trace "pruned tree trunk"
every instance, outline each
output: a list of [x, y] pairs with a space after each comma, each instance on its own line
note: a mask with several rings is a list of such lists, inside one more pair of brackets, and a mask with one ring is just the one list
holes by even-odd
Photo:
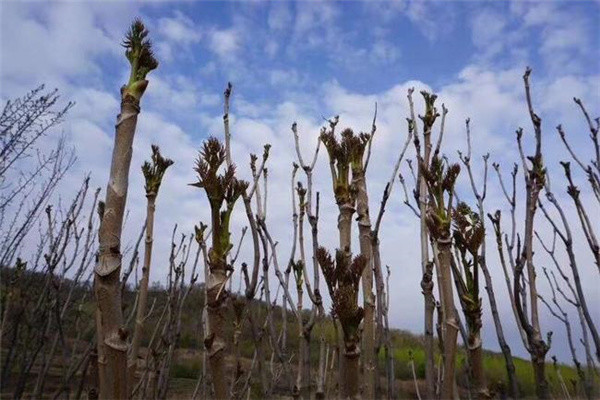
[[497, 307], [490, 274], [486, 264], [482, 261], [482, 269], [486, 283], [486, 289], [494, 323], [499, 345], [503, 355], [507, 372], [507, 376], [510, 396], [515, 399], [519, 397], [518, 383], [516, 377], [516, 371], [510, 348], [506, 341]]
[[147, 210], [145, 234], [145, 241], [144, 264], [142, 271], [142, 277], [139, 284], [138, 304], [137, 306], [134, 332], [131, 344], [131, 351], [128, 363], [128, 374], [130, 385], [130, 391], [134, 386], [134, 382], [140, 345], [143, 332], [143, 327], [147, 302], [150, 269], [152, 253], [154, 218], [156, 194], [147, 195]]
[[[422, 173], [421, 168], [418, 168], [417, 181], [417, 187], [420, 229], [420, 247], [422, 278], [421, 285], [424, 298], [424, 323], [425, 349], [425, 378], [426, 394], [428, 399], [434, 399], [436, 396], [436, 380], [434, 355], [433, 324], [435, 305], [433, 295], [433, 283], [432, 276], [433, 263], [430, 264], [429, 251], [429, 245], [430, 241], [425, 218], [428, 197], [427, 184]], [[424, 137], [425, 145], [422, 155], [421, 151], [419, 133], [414, 109], [414, 105], [412, 95], [415, 88], [409, 88], [407, 97], [409, 102], [410, 116], [408, 122], [409, 135], [414, 132], [414, 141], [417, 157], [422, 157], [425, 164], [428, 164], [431, 151], [431, 127], [424, 129]], [[427, 267], [431, 267], [429, 272]]]
[[143, 164], [142, 169], [145, 179], [145, 186], [147, 201], [145, 232], [145, 241], [144, 264], [142, 270], [142, 278], [139, 284], [138, 295], [138, 303], [136, 311], [135, 325], [128, 365], [128, 377], [131, 391], [134, 387], [136, 369], [146, 313], [149, 280], [153, 243], [154, 218], [155, 212], [156, 200], [162, 179], [167, 168], [174, 163], [172, 160], [163, 158], [158, 147], [152, 144], [152, 163], [146, 162]]
[[358, 226], [360, 250], [368, 265], [363, 270], [362, 282], [364, 315], [362, 348], [363, 354], [364, 383], [365, 387], [363, 395], [367, 398], [376, 398], [375, 387], [375, 373], [376, 369], [375, 362], [375, 297], [373, 293], [373, 256], [371, 244], [371, 222], [369, 214], [369, 203], [365, 175], [362, 166], [359, 168], [353, 168], [352, 179], [353, 186], [357, 189], [356, 200], [356, 207]]
[[366, 260], [362, 254], [353, 259], [349, 252], [338, 249], [334, 260], [322, 246], [317, 254], [318, 261], [324, 275], [333, 304], [334, 311], [339, 319], [343, 331], [344, 355], [343, 369], [341, 373], [340, 393], [342, 399], [361, 399], [360, 392], [359, 364], [360, 352], [360, 331], [359, 326], [364, 314], [363, 309], [357, 305], [358, 301], [359, 284], [363, 269], [366, 264]]
[[[426, 378], [426, 393], [428, 399], [435, 399], [435, 366], [433, 357], [429, 357], [429, 354], [434, 355], [434, 335], [433, 316], [435, 309], [435, 300], [433, 294], [433, 262], [428, 262], [425, 267], [425, 271], [422, 276], [421, 285], [425, 303], [425, 320], [424, 343], [426, 359], [425, 358]], [[429, 386], [431, 381], [431, 387]]]
[[344, 356], [345, 363], [344, 366], [343, 375], [342, 398], [345, 399], [361, 399], [360, 390], [360, 370], [359, 366], [360, 352], [360, 347], [350, 343], [345, 343]]
[[123, 323], [120, 277], [122, 258], [120, 250], [122, 227], [128, 189], [128, 180], [132, 154], [132, 148], [140, 106], [140, 100], [148, 84], [145, 77], [148, 72], [156, 68], [158, 64], [152, 55], [149, 42], [145, 39], [147, 31], [141, 21], [137, 20], [133, 24], [125, 42], [128, 58], [132, 66], [130, 82], [121, 89], [121, 111], [117, 119], [115, 136], [109, 180], [107, 187], [105, 206], [99, 231], [99, 245], [98, 262], [95, 268], [94, 288], [97, 306], [98, 361], [100, 370], [100, 397], [104, 399], [124, 399], [128, 397], [127, 384], [127, 333]]
[[228, 398], [228, 389], [225, 359], [226, 340], [223, 335], [225, 331], [227, 322], [226, 307], [226, 295], [218, 296], [220, 288], [224, 286], [226, 282], [226, 275], [224, 270], [213, 270], [209, 275], [207, 285], [207, 302], [209, 335], [205, 340], [213, 385], [216, 399], [224, 399]]
[[[421, 214], [420, 218], [425, 220], [426, 226], [431, 239], [437, 273], [443, 321], [440, 344], [444, 346], [442, 351], [444, 367], [440, 391], [441, 399], [451, 399], [455, 397], [455, 362], [457, 345], [458, 325], [456, 318], [454, 302], [452, 276], [452, 244], [451, 229], [454, 213], [454, 187], [460, 171], [459, 164], [445, 165], [439, 155], [439, 150], [443, 129], [441, 129], [440, 136], [431, 160], [424, 159], [421, 153], [417, 134], [415, 137], [415, 144], [419, 165], [419, 175], [427, 184], [427, 195], [428, 201], [425, 213]], [[425, 149], [425, 156], [430, 155], [430, 141], [431, 129], [436, 119], [439, 115], [435, 106], [437, 95], [421, 91], [426, 106], [424, 115], [420, 117], [424, 124]], [[412, 115], [412, 104], [411, 91], [408, 92]], [[447, 111], [443, 105], [444, 115]]]
[[455, 311], [452, 284], [450, 265], [452, 256], [451, 253], [451, 240], [439, 238], [436, 241], [439, 252], [438, 256], [439, 261], [441, 289], [443, 293], [443, 300], [442, 304], [444, 319], [445, 330], [444, 339], [444, 377], [442, 384], [440, 397], [443, 399], [450, 399], [454, 398], [454, 379], [456, 352], [458, 329], [458, 325], [455, 316]]

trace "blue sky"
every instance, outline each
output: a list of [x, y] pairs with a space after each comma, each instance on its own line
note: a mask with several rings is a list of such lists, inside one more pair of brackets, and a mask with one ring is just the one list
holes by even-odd
[[[229, 80], [235, 85], [232, 106], [233, 154], [242, 176], [248, 176], [248, 153], [261, 151], [263, 143], [271, 142], [269, 215], [284, 260], [289, 250], [290, 228], [289, 174], [295, 155], [289, 126], [298, 121], [303, 153], [313, 151], [323, 116], [341, 115], [341, 126], [369, 130], [375, 101], [379, 103], [378, 130], [369, 177], [371, 209], [377, 210], [380, 197], [406, 133], [407, 88], [435, 90], [449, 109], [445, 145], [446, 155], [456, 159], [456, 149], [464, 149], [464, 119], [471, 117], [475, 159], [488, 152], [507, 171], [518, 158], [513, 131], [521, 125], [526, 129], [526, 146], [531, 146], [531, 125], [525, 108], [521, 75], [527, 65], [531, 65], [534, 101], [543, 121], [546, 158], [558, 196], [568, 205], [558, 164], [566, 155], [553, 127], [561, 121], [584, 159], [591, 157], [585, 126], [571, 97], [581, 97], [595, 116], [600, 108], [600, 6], [597, 1], [463, 2], [317, 2], [259, 1], [203, 2], [1, 2], [0, 99], [14, 98], [42, 82], [61, 90], [64, 99], [78, 103], [60, 129], [76, 149], [80, 159], [64, 181], [61, 194], [67, 198], [88, 171], [94, 185], [104, 188], [108, 173], [114, 122], [118, 108], [118, 89], [126, 80], [128, 65], [119, 44], [132, 18], [141, 17], [149, 28], [161, 66], [150, 75], [150, 84], [144, 99], [134, 151], [126, 238], [132, 241], [144, 218], [143, 182], [137, 166], [148, 156], [150, 143], [157, 143], [176, 163], [166, 177], [157, 208], [157, 251], [151, 279], [160, 281], [165, 275], [170, 231], [175, 221], [186, 232], [207, 215], [203, 194], [186, 184], [195, 180], [192, 168], [199, 146], [209, 134], [222, 135], [222, 91]], [[392, 267], [391, 320], [395, 326], [421, 333], [420, 278], [416, 219], [402, 203], [402, 189], [397, 185], [382, 227], [382, 257]], [[322, 151], [316, 173], [316, 187], [323, 193], [321, 242], [331, 248], [335, 245], [335, 205], [331, 199], [327, 164]], [[526, 355], [516, 331], [495, 251], [488, 254], [506, 331], [516, 355]], [[578, 245], [578, 255], [596, 320], [600, 298], [588, 248]], [[488, 209], [506, 208], [495, 176], [490, 174]], [[484, 322], [484, 346], [498, 348], [489, 314]], [[544, 331], [552, 329], [559, 338], [564, 330], [547, 312], [543, 314]], [[566, 345], [557, 340], [554, 351], [562, 361], [569, 361]], [[245, 224], [242, 211], [234, 218], [234, 233]], [[540, 222], [540, 232], [548, 238], [549, 228]], [[468, 201], [468, 180], [460, 183]], [[250, 246], [241, 252], [248, 258]], [[481, 167], [475, 177], [481, 179]]]

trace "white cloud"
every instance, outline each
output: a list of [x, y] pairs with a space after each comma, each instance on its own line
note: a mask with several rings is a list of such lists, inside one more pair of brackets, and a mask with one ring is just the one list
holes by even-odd
[[474, 56], [478, 61], [501, 63], [505, 65], [518, 63], [528, 60], [535, 60], [537, 56], [541, 57], [550, 74], [562, 74], [583, 71], [589, 62], [593, 62], [592, 49], [588, 32], [593, 31], [594, 20], [590, 14], [586, 14], [576, 7], [565, 7], [559, 3], [551, 2], [515, 2], [510, 2], [509, 13], [503, 13], [494, 5], [484, 5], [474, 9], [472, 21], [472, 42], [480, 51]]
[[432, 2], [412, 1], [408, 3], [405, 13], [408, 17], [420, 31], [429, 41], [433, 41], [439, 38], [442, 34], [446, 34], [454, 28], [455, 10], [449, 6], [449, 2]]
[[332, 24], [339, 15], [338, 9], [334, 4], [326, 2], [307, 2], [296, 8], [296, 14], [294, 26], [295, 34], [299, 37], [316, 30], [320, 30]]
[[156, 42], [155, 47], [161, 60], [170, 61], [174, 59], [175, 55], [180, 56], [182, 52], [186, 54], [189, 50], [190, 45], [197, 43], [202, 39], [203, 35], [199, 27], [194, 25], [193, 21], [177, 10], [172, 17], [163, 17], [158, 19], [156, 37], [160, 38]]
[[[101, 71], [94, 61], [99, 56], [114, 56], [121, 53], [119, 48], [95, 21], [93, 11], [85, 5], [69, 4], [56, 4], [48, 9], [41, 19], [29, 8], [17, 3], [3, 4], [2, 21], [2, 49], [1, 68], [3, 79], [11, 83], [29, 81], [35, 76], [38, 81], [58, 80], [59, 76], [64, 79], [97, 74]], [[10, 53], [10, 57], [3, 56]]]
[[240, 40], [239, 33], [232, 29], [225, 29], [223, 30], [215, 30], [210, 33], [210, 44], [211, 50], [217, 54], [221, 59], [230, 59], [234, 57], [240, 47]]
[[158, 33], [166, 38], [167, 40], [179, 43], [189, 44], [198, 42], [202, 37], [199, 27], [195, 26], [192, 20], [185, 16], [180, 12], [176, 12], [174, 18], [163, 17], [158, 20]]

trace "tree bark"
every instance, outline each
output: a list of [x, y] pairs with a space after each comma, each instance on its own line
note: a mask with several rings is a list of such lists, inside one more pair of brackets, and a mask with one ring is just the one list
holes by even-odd
[[372, 289], [373, 285], [373, 266], [372, 262], [373, 258], [371, 243], [371, 222], [369, 212], [368, 194], [366, 184], [366, 179], [363, 167], [359, 168], [353, 168], [352, 175], [353, 186], [357, 189], [356, 204], [356, 209], [358, 222], [359, 240], [360, 250], [366, 261], [366, 266], [363, 271], [362, 278], [364, 318], [363, 323], [362, 346], [365, 390], [363, 394], [367, 398], [372, 399], [376, 398], [375, 387], [375, 348], [374, 297]]
[[352, 400], [361, 398], [360, 393], [360, 377], [359, 368], [360, 350], [356, 343], [345, 343], [346, 348], [344, 351], [344, 370], [343, 375], [344, 381], [342, 385], [342, 398], [345, 400], [349, 399]]
[[445, 330], [444, 341], [444, 378], [442, 382], [441, 395], [441, 399], [454, 399], [454, 380], [455, 364], [458, 327], [455, 316], [455, 312], [450, 263], [452, 258], [451, 251], [451, 238], [443, 239], [437, 239], [439, 266], [439, 270], [441, 287], [443, 294], [443, 310]]
[[428, 262], [425, 266], [425, 271], [422, 276], [421, 285], [425, 303], [425, 329], [424, 336], [426, 361], [426, 381], [425, 379], [427, 398], [430, 399], [435, 399], [435, 366], [433, 357], [429, 357], [429, 355], [433, 356], [434, 352], [434, 334], [433, 317], [435, 309], [435, 300], [433, 296], [433, 262]]
[[215, 398], [220, 400], [228, 398], [228, 388], [225, 362], [226, 342], [224, 335], [227, 323], [226, 306], [226, 298], [227, 294], [225, 290], [220, 290], [225, 284], [227, 279], [226, 274], [224, 269], [212, 269], [208, 277], [207, 284], [207, 304], [209, 328], [209, 334], [205, 341], [205, 345], [207, 350], [212, 380], [215, 394]]
[[138, 304], [136, 312], [135, 327], [131, 345], [131, 351], [128, 363], [128, 374], [131, 389], [134, 381], [142, 335], [147, 303], [150, 270], [153, 242], [153, 234], [156, 194], [157, 193], [149, 193], [147, 196], [147, 210], [145, 234], [145, 242], [144, 265], [142, 271], [142, 278], [139, 285], [139, 295]]
[[505, 360], [505, 365], [507, 372], [508, 383], [511, 397], [516, 399], [519, 395], [518, 384], [516, 377], [516, 372], [510, 348], [505, 339], [502, 325], [497, 307], [490, 274], [486, 264], [482, 261], [480, 265], [484, 274], [486, 285], [486, 290], [487, 292], [493, 319], [499, 344]]
[[139, 111], [139, 99], [123, 90], [120, 115], [117, 120], [115, 138], [104, 212], [99, 231], [99, 253], [98, 262], [95, 268], [95, 277], [94, 288], [98, 310], [97, 326], [98, 330], [98, 360], [100, 372], [100, 398], [106, 399], [127, 398], [127, 345], [121, 305], [120, 275], [122, 259], [120, 250], [122, 226], [128, 188], [128, 179], [132, 154], [132, 147]]
[[476, 392], [477, 398], [482, 400], [489, 398], [487, 391], [483, 362], [483, 356], [482, 343], [479, 332], [475, 335], [471, 335], [468, 339], [469, 358], [471, 363], [473, 381], [472, 386]]
[[543, 356], [537, 355], [532, 355], [532, 365], [534, 373], [534, 377], [536, 386], [536, 394], [539, 399], [546, 399], [550, 398], [549, 393], [549, 388], [545, 373], [545, 352]]

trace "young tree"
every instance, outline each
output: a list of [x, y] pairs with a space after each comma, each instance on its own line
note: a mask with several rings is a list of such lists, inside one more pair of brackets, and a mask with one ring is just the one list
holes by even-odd
[[[516, 250], [514, 240], [516, 229], [515, 213], [516, 203], [516, 184], [517, 166], [515, 165], [512, 175], [512, 196], [508, 194], [501, 176], [498, 165], [494, 165], [499, 177], [502, 188], [511, 206], [512, 225], [511, 240], [506, 237], [508, 257], [513, 271], [512, 288], [508, 288], [517, 322], [520, 331], [526, 348], [531, 356], [537, 395], [540, 399], [549, 398], [549, 389], [545, 371], [545, 357], [550, 347], [551, 331], [548, 335], [548, 342], [543, 340], [539, 323], [537, 277], [533, 256], [534, 221], [539, 201], [539, 195], [546, 182], [546, 169], [544, 164], [541, 146], [541, 119], [534, 111], [531, 98], [529, 80], [531, 69], [527, 68], [523, 76], [526, 97], [530, 117], [533, 124], [535, 140], [535, 151], [533, 156], [525, 157], [522, 140], [523, 128], [516, 130], [518, 148], [524, 173], [526, 194], [525, 215], [525, 225], [523, 235], [518, 237]], [[500, 223], [501, 214], [499, 210], [493, 215], [487, 214], [494, 227], [497, 245], [501, 263], [505, 273], [507, 283], [510, 287], [510, 279], [506, 268]], [[530, 317], [527, 313], [527, 289], [529, 294]], [[527, 268], [527, 280], [524, 276], [525, 267]], [[523, 242], [521, 246], [521, 237]]]
[[[418, 168], [417, 180], [414, 193], [418, 203], [418, 213], [414, 211], [419, 218], [420, 226], [420, 245], [422, 274], [421, 286], [424, 299], [424, 325], [425, 347], [425, 376], [427, 397], [431, 399], [435, 398], [435, 374], [433, 328], [433, 315], [435, 308], [435, 299], [433, 295], [433, 264], [430, 259], [429, 252], [430, 240], [425, 217], [428, 199], [427, 186], [422, 170]], [[430, 162], [432, 146], [431, 137], [433, 124], [437, 116], [437, 112], [433, 113], [433, 118], [423, 119], [423, 149], [421, 145], [421, 140], [414, 109], [414, 104], [412, 96], [415, 88], [410, 88], [407, 95], [410, 113], [408, 120], [408, 127], [409, 135], [414, 134], [414, 144], [418, 159], [422, 159], [426, 165]], [[407, 197], [404, 204], [410, 205]]]
[[[327, 149], [330, 161], [334, 197], [339, 209], [338, 223], [340, 256], [335, 255], [339, 265], [335, 270], [338, 275], [350, 264], [343, 261], [351, 254], [351, 237], [352, 215], [359, 208], [359, 230], [363, 268], [360, 270], [370, 269], [369, 280], [372, 287], [372, 275], [371, 226], [368, 211], [368, 198], [366, 190], [364, 153], [371, 138], [370, 134], [362, 133], [356, 136], [351, 129], [345, 129], [341, 134], [341, 141], [335, 137], [335, 128], [338, 121], [337, 116], [330, 124], [330, 131], [323, 129], [320, 138]], [[365, 381], [364, 385], [366, 397], [374, 397], [374, 315], [373, 311], [374, 303], [371, 288], [368, 284], [363, 286], [364, 303], [370, 307], [370, 313], [365, 312], [361, 307], [359, 324], [364, 312], [365, 321], [363, 334], [371, 336], [363, 342], [365, 351], [370, 355], [365, 359], [364, 370]], [[346, 352], [351, 351], [347, 356], [343, 368], [342, 377], [352, 376], [355, 361], [349, 362], [349, 357], [358, 358], [360, 353], [355, 354], [354, 348], [346, 348]], [[340, 314], [336, 313], [344, 331], [345, 341], [349, 338], [346, 331], [355, 334], [349, 321], [342, 321]], [[340, 294], [335, 289], [336, 281], [329, 277], [328, 284], [333, 299]], [[355, 392], [347, 392], [346, 397], [356, 396]], [[319, 251], [321, 259], [325, 260], [323, 250]], [[352, 298], [344, 301], [350, 302]], [[350, 289], [341, 289], [345, 291]], [[345, 387], [350, 390], [354, 389]]]
[[[366, 266], [363, 270], [362, 284], [364, 316], [363, 333], [364, 368], [365, 386], [364, 394], [368, 399], [377, 397], [376, 388], [380, 385], [376, 384], [377, 377], [375, 335], [375, 297], [373, 293], [373, 279], [374, 273], [373, 252], [371, 236], [372, 228], [369, 210], [369, 201], [366, 174], [370, 156], [373, 137], [376, 131], [376, 111], [375, 113], [371, 133], [360, 133], [353, 140], [350, 163], [352, 174], [351, 186], [356, 192], [356, 209], [360, 251], [365, 261]], [[382, 281], [380, 264], [376, 274], [378, 274], [378, 281]], [[377, 318], [380, 327], [383, 321]], [[343, 137], [347, 130], [341, 133]], [[380, 300], [383, 294], [380, 290]], [[381, 304], [379, 310], [383, 309]], [[365, 150], [367, 153], [365, 158]]]
[[[436, 151], [429, 164], [425, 164], [424, 159], [419, 159], [419, 168], [427, 186], [429, 198], [425, 215], [421, 216], [425, 221], [431, 237], [440, 288], [441, 304], [443, 311], [443, 333], [444, 371], [440, 396], [445, 399], [454, 397], [454, 380], [456, 349], [458, 326], [455, 310], [451, 275], [452, 249], [451, 225], [455, 211], [453, 206], [454, 196], [454, 186], [461, 169], [458, 164], [453, 164], [446, 167]], [[425, 126], [430, 128], [438, 115], [434, 104], [437, 96], [422, 91], [426, 106], [425, 115], [421, 117]]]
[[482, 318], [481, 298], [479, 296], [479, 290], [480, 248], [485, 238], [485, 231], [479, 215], [471, 210], [465, 203], [459, 203], [454, 214], [454, 231], [453, 235], [455, 247], [457, 248], [461, 267], [460, 270], [454, 261], [451, 265], [455, 280], [457, 291], [466, 320], [468, 328], [467, 344], [474, 388], [477, 398], [482, 399], [489, 398], [485, 381], [483, 366], [483, 352], [481, 336]]
[[168, 167], [172, 165], [173, 161], [162, 156], [158, 146], [152, 145], [151, 147], [152, 151], [151, 162], [146, 161], [142, 166], [142, 171], [145, 178], [145, 188], [147, 201], [145, 234], [146, 234], [145, 244], [144, 263], [142, 270], [142, 277], [139, 284], [138, 293], [138, 303], [136, 311], [135, 326], [132, 340], [128, 366], [129, 370], [130, 390], [132, 389], [134, 378], [144, 326], [144, 321], [146, 317], [146, 311], [153, 242], [154, 223], [154, 219], [157, 195], [164, 175]]
[[224, 171], [220, 173], [221, 167], [225, 161], [226, 151], [224, 146], [216, 138], [211, 137], [204, 143], [194, 170], [198, 173], [199, 181], [191, 185], [204, 189], [208, 198], [211, 211], [211, 232], [212, 242], [208, 254], [209, 273], [206, 279], [209, 334], [205, 341], [208, 354], [215, 397], [220, 400], [228, 397], [228, 390], [225, 359], [227, 342], [225, 336], [227, 321], [226, 311], [228, 294], [225, 286], [231, 272], [231, 268], [227, 261], [227, 256], [232, 247], [230, 229], [230, 219], [236, 202], [247, 188], [249, 183], [235, 178], [235, 168], [233, 164], [225, 166]]
[[95, 292], [97, 307], [97, 331], [100, 397], [108, 399], [124, 399], [128, 397], [127, 382], [127, 333], [123, 325], [120, 277], [122, 258], [120, 251], [122, 227], [128, 188], [128, 179], [132, 154], [132, 146], [136, 128], [138, 115], [140, 111], [140, 101], [148, 85], [147, 74], [158, 67], [158, 63], [153, 54], [146, 27], [139, 19], [132, 23], [123, 44], [126, 50], [125, 54], [131, 66], [129, 82], [121, 88], [121, 109], [117, 121], [111, 166], [104, 208], [99, 231], [99, 249], [98, 260], [95, 270]]
[[[291, 129], [293, 133], [297, 158], [300, 168], [304, 171], [306, 178], [306, 188], [298, 181], [297, 191], [299, 202], [298, 243], [300, 257], [299, 261], [290, 260], [290, 265], [293, 269], [296, 280], [298, 297], [298, 310], [302, 308], [303, 283], [312, 305], [312, 309], [309, 318], [303, 321], [299, 329], [301, 329], [301, 341], [299, 363], [303, 367], [298, 370], [298, 377], [294, 395], [301, 395], [305, 398], [310, 397], [310, 347], [312, 331], [316, 324], [322, 324], [325, 313], [319, 288], [320, 278], [317, 256], [318, 246], [319, 192], [316, 196], [316, 201], [313, 201], [313, 173], [320, 149], [321, 137], [326, 132], [326, 128], [322, 128], [320, 137], [310, 164], [305, 163], [300, 150], [297, 123], [293, 122]], [[325, 369], [325, 343], [322, 329], [321, 328], [319, 342], [319, 358], [316, 397], [322, 399], [325, 395], [324, 391]], [[306, 216], [311, 229], [312, 245], [313, 284], [309, 278], [304, 247], [304, 220]], [[338, 122], [338, 116], [328, 121], [331, 133], [333, 133]], [[334, 325], [337, 329], [337, 323], [334, 318]], [[351, 225], [351, 219], [347, 221]]]
[[59, 105], [60, 96], [57, 89], [46, 91], [44, 85], [40, 85], [23, 96], [6, 102], [0, 117], [0, 268], [15, 264], [15, 258], [22, 249], [32, 229], [37, 224], [59, 183], [76, 159], [73, 149], [69, 148], [64, 137], [59, 137], [54, 146], [48, 151], [43, 138], [62, 122], [74, 103], [70, 102], [63, 106]]
[[352, 259], [350, 252], [338, 249], [334, 260], [324, 247], [320, 247], [317, 256], [319, 264], [323, 272], [333, 303], [332, 308], [342, 327], [344, 339], [344, 361], [342, 375], [343, 381], [340, 382], [341, 398], [346, 399], [361, 399], [360, 392], [359, 359], [361, 354], [359, 327], [364, 315], [364, 309], [358, 306], [358, 300], [359, 284], [366, 261], [364, 256], [360, 255]]
[[[528, 350], [531, 355], [536, 385], [536, 391], [538, 398], [543, 399], [549, 398], [549, 389], [545, 371], [545, 357], [550, 347], [550, 340], [551, 334], [548, 335], [548, 344], [543, 340], [539, 323], [537, 279], [533, 257], [534, 220], [539, 200], [539, 195], [546, 182], [546, 173], [541, 148], [541, 119], [534, 111], [530, 92], [529, 77], [532, 69], [527, 68], [523, 76], [529, 113], [533, 124], [535, 136], [535, 155], [526, 158], [523, 151], [522, 140], [523, 131], [520, 127], [517, 131], [517, 140], [525, 177], [526, 191], [525, 224], [523, 238], [523, 246], [521, 252], [516, 259], [514, 282], [514, 294], [518, 316], [521, 324], [526, 332], [528, 344]], [[531, 310], [530, 318], [526, 315], [520, 295], [523, 271], [527, 267], [527, 283], [529, 291], [529, 303]]]

